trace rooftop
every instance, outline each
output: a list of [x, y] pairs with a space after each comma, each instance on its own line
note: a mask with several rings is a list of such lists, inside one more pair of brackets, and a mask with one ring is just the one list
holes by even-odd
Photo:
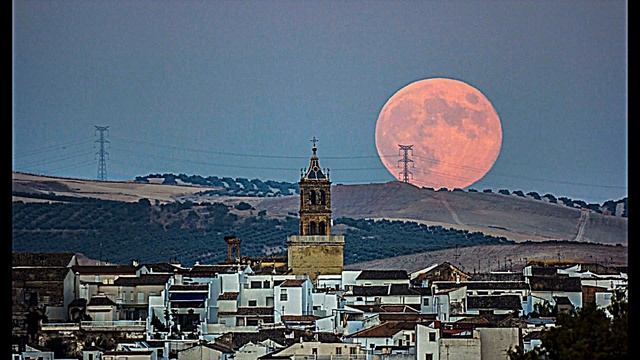
[[121, 286], [133, 286], [156, 285], [165, 285], [168, 281], [171, 275], [167, 274], [144, 274], [138, 277], [119, 277], [114, 280], [114, 285]]
[[467, 296], [467, 309], [489, 309], [512, 310], [522, 310], [521, 301], [520, 296], [516, 295], [492, 295], [488, 296]]
[[115, 306], [116, 304], [115, 302], [108, 297], [104, 295], [99, 295], [92, 297], [87, 306]]
[[181, 285], [175, 284], [170, 287], [169, 291], [208, 291], [209, 289], [209, 285], [207, 284], [183, 284]]
[[531, 288], [531, 291], [555, 291], [578, 292], [582, 292], [581, 282], [580, 278], [576, 277], [560, 276], [549, 277], [551, 276], [538, 277], [534, 276], [529, 278], [529, 284]]
[[377, 280], [398, 279], [410, 279], [406, 271], [407, 270], [362, 270], [362, 271], [355, 280]]
[[400, 331], [407, 330], [414, 330], [416, 326], [416, 322], [406, 321], [388, 321], [381, 324], [368, 328], [347, 336], [349, 338], [377, 337], [390, 337], [394, 335]]
[[129, 265], [104, 265], [82, 266], [76, 265], [71, 267], [72, 271], [81, 275], [136, 275], [136, 267]]
[[288, 279], [286, 280], [280, 284], [280, 287], [299, 287], [307, 280], [292, 279]]

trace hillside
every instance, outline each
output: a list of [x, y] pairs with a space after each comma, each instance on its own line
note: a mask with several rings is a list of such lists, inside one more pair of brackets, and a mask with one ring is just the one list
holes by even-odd
[[[334, 220], [340, 217], [406, 220], [430, 225], [482, 233], [517, 241], [571, 240], [612, 244], [627, 244], [627, 217], [604, 215], [597, 212], [565, 206], [562, 202], [554, 203], [527, 197], [497, 193], [454, 191], [436, 191], [398, 182], [389, 183], [352, 185], [335, 185], [332, 189]], [[273, 197], [239, 195], [233, 196], [211, 196], [211, 187], [183, 185], [169, 185], [134, 182], [110, 182], [37, 176], [14, 172], [13, 187], [14, 192], [65, 195], [134, 202], [142, 198], [164, 202], [188, 200], [194, 202], [219, 202], [232, 206], [242, 201], [250, 204], [258, 211], [265, 210], [268, 217], [284, 218], [297, 216], [299, 201], [296, 195]], [[242, 179], [235, 179], [238, 188], [243, 188], [242, 183], [257, 185], [270, 183], [270, 190], [276, 185], [293, 192], [291, 187], [281, 182], [247, 182]], [[14, 200], [31, 201], [43, 201], [39, 199], [14, 196]], [[209, 177], [206, 179], [224, 179], [223, 183], [231, 183], [230, 178]], [[194, 177], [179, 177], [180, 182]]]
[[[156, 205], [145, 199], [135, 202], [126, 202], [44, 194], [51, 203], [33, 202], [14, 202], [12, 208], [12, 247], [14, 251], [81, 252], [95, 258], [117, 262], [129, 262], [134, 259], [147, 262], [167, 261], [172, 257], [189, 266], [196, 262], [207, 263], [216, 263], [223, 260], [226, 254], [225, 236], [233, 234], [242, 240], [242, 254], [252, 256], [286, 255], [286, 236], [296, 234], [298, 230], [298, 220], [292, 217], [278, 218], [268, 217], [265, 211], [257, 211], [248, 204], [241, 202], [234, 206], [218, 203], [195, 204], [188, 202], [173, 202]], [[345, 234], [345, 263], [350, 263], [444, 248], [509, 243], [506, 239], [487, 236], [483, 234], [428, 226], [410, 222], [340, 218], [334, 221], [334, 233]]]
[[354, 270], [365, 269], [404, 269], [410, 272], [422, 269], [434, 264], [448, 261], [460, 267], [469, 272], [477, 271], [484, 272], [499, 270], [507, 270], [520, 271], [527, 261], [536, 260], [549, 260], [574, 261], [624, 266], [628, 265], [628, 248], [621, 246], [615, 246], [561, 242], [548, 242], [536, 243], [528, 242], [526, 243], [499, 245], [484, 245], [433, 251], [357, 263], [345, 266], [345, 268]]
[[[536, 240], [575, 240], [582, 226], [578, 241], [614, 244], [627, 244], [627, 218], [605, 215], [584, 210], [585, 215], [578, 209], [548, 202], [515, 196], [493, 193], [452, 191], [433, 191], [398, 182], [391, 182], [382, 184], [337, 185], [332, 188], [332, 197], [334, 217], [369, 218], [381, 218], [416, 221], [431, 225], [481, 232], [517, 241]], [[256, 208], [265, 210], [272, 215], [296, 214], [298, 205], [298, 197], [260, 198], [253, 203]]]
[[[203, 191], [210, 190], [210, 188], [187, 185], [166, 186], [168, 185], [128, 182], [88, 180], [35, 175], [17, 172], [13, 172], [12, 191], [17, 192], [44, 194], [52, 193], [59, 195], [100, 198], [101, 199], [134, 202], [144, 198], [166, 202], [171, 202], [182, 196]], [[20, 200], [25, 201], [40, 201], [32, 198], [20, 197], [16, 199], [14, 195], [14, 201]]]

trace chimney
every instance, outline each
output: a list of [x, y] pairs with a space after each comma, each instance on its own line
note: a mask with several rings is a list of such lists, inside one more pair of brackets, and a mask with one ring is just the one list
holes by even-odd
[[[226, 263], [232, 264], [238, 262], [236, 263], [240, 263], [241, 258], [240, 247], [241, 240], [234, 235], [226, 236], [225, 235], [224, 240], [227, 244], [227, 251], [228, 249]], [[235, 250], [235, 257], [234, 254], [234, 248]]]
[[135, 258], [132, 262], [132, 266], [134, 267], [138, 267], [139, 263], [137, 259], [136, 261]]

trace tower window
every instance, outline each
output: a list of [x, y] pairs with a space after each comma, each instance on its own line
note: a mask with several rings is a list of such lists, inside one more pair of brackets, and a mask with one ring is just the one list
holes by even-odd
[[315, 205], [316, 203], [316, 194], [315, 190], [310, 190], [310, 201], [312, 205]]
[[317, 227], [315, 222], [313, 221], [311, 221], [309, 225], [309, 235], [316, 235], [317, 233]]
[[326, 235], [326, 225], [324, 221], [321, 221], [319, 224], [319, 235]]
[[326, 205], [326, 194], [324, 190], [320, 190], [320, 204], [322, 205]]

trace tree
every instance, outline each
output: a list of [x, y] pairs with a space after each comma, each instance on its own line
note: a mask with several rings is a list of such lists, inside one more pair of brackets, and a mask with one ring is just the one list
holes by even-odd
[[614, 293], [611, 304], [606, 310], [597, 308], [592, 305], [588, 305], [571, 314], [558, 314], [556, 326], [544, 332], [541, 337], [542, 345], [540, 349], [525, 353], [521, 347], [512, 348], [508, 352], [509, 360], [566, 359], [573, 359], [577, 360], [586, 359], [626, 359], [628, 352], [628, 303], [623, 292], [619, 291]]

